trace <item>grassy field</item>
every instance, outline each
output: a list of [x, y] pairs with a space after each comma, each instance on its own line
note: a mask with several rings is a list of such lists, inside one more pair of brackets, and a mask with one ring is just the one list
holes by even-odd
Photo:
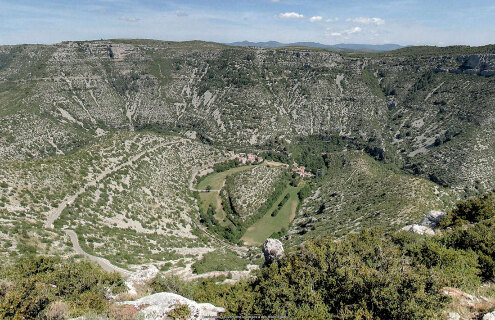
[[240, 257], [236, 254], [230, 250], [226, 249], [218, 249], [218, 250], [205, 254], [202, 259], [193, 264], [192, 267], [195, 273], [199, 274], [214, 271], [230, 271], [237, 270], [241, 271], [245, 269], [247, 264], [247, 260]]
[[[298, 192], [301, 187], [293, 187], [289, 186], [280, 196], [277, 200], [261, 219], [248, 228], [246, 232], [241, 239], [247, 245], [260, 245], [272, 234], [280, 231], [284, 228], [288, 229], [289, 224], [295, 217], [298, 201]], [[271, 214], [287, 194], [291, 195], [290, 196], [289, 200], [285, 203], [276, 216], [272, 217]]]
[[[283, 228], [288, 229], [290, 223], [295, 217], [299, 199], [297, 194], [301, 187], [294, 187], [288, 186], [262, 218], [249, 227], [241, 239], [248, 245], [256, 245], [260, 244], [273, 233], [281, 231]], [[199, 182], [196, 188], [200, 190], [205, 190], [209, 186], [212, 191], [199, 193], [200, 199], [200, 208], [206, 212], [211, 204], [215, 209], [215, 218], [223, 227], [231, 223], [226, 219], [226, 214], [223, 209], [221, 203], [221, 199], [218, 191], [224, 186], [225, 180], [229, 175], [249, 170], [256, 166], [242, 166], [218, 173], [214, 173], [207, 176]], [[271, 216], [272, 212], [277, 209], [279, 204], [288, 193], [290, 197], [286, 203], [282, 206], [276, 216]], [[264, 164], [270, 166], [280, 166], [281, 164], [277, 162], [272, 162]]]
[[201, 190], [205, 190], [209, 185], [212, 190], [220, 190], [222, 187], [227, 176], [232, 174], [250, 169], [251, 169], [255, 166], [249, 165], [245, 166], [242, 166], [230, 169], [226, 171], [211, 174], [207, 176], [198, 183], [197, 189]]
[[[249, 165], [247, 166], [243, 166], [231, 169], [223, 172], [210, 174], [198, 183], [197, 189], [201, 190], [205, 190], [209, 185], [211, 188], [211, 190], [218, 190], [222, 188], [224, 184], [225, 180], [227, 176], [232, 174], [248, 170], [253, 168], [255, 166]], [[223, 209], [221, 203], [221, 199], [217, 191], [211, 191], [209, 192], [200, 192], [199, 197], [200, 195], [201, 202], [200, 206], [202, 210], [206, 211], [211, 203], [216, 210], [215, 217], [223, 227], [227, 224], [225, 221], [226, 214]]]
[[219, 220], [220, 225], [225, 226], [229, 223], [225, 222], [226, 214], [223, 209], [221, 203], [221, 199], [217, 191], [213, 191], [209, 192], [202, 192], [200, 193], [201, 205], [200, 204], [201, 209], [206, 211], [211, 203], [213, 205], [215, 209], [215, 213], [214, 217], [215, 217], [218, 222]]

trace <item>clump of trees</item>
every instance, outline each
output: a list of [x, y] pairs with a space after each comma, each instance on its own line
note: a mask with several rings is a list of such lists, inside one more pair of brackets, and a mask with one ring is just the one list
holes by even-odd
[[290, 198], [290, 194], [286, 194], [285, 196], [279, 204], [278, 204], [276, 209], [272, 211], [271, 216], [273, 217], [277, 215], [281, 209]]
[[305, 184], [299, 191], [298, 193], [298, 197], [300, 201], [301, 202], [311, 194], [311, 188], [309, 184]]
[[445, 228], [449, 227], [466, 225], [467, 224], [480, 222], [495, 217], [495, 192], [491, 192], [479, 197], [477, 197], [458, 202], [453, 210], [447, 214], [441, 222], [441, 225]]
[[441, 221], [441, 225], [446, 229], [453, 229], [440, 240], [446, 247], [462, 250], [471, 250], [477, 255], [481, 277], [484, 281], [493, 280], [495, 277], [495, 190], [482, 196], [459, 202], [453, 210]]
[[240, 162], [236, 159], [232, 159], [221, 163], [216, 163], [213, 168], [215, 172], [223, 172], [228, 170], [239, 166], [240, 164]]

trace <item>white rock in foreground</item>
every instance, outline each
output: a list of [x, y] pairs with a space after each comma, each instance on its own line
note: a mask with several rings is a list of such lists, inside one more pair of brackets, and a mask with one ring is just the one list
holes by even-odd
[[127, 301], [118, 303], [121, 305], [131, 306], [135, 307], [139, 310], [139, 314], [142, 315], [144, 320], [166, 319], [169, 312], [173, 310], [176, 306], [183, 305], [187, 305], [191, 311], [188, 319], [203, 319], [212, 318], [220, 314], [225, 312], [225, 309], [217, 307], [209, 303], [198, 303], [176, 294], [172, 293], [162, 292], [147, 296], [134, 301]]
[[495, 320], [495, 311], [491, 311], [493, 312], [488, 313], [483, 316], [482, 320]]
[[432, 229], [439, 226], [440, 222], [446, 214], [446, 212], [440, 211], [431, 211], [417, 224], [407, 225], [400, 230], [402, 230], [422, 235], [427, 235], [431, 236], [435, 235], [435, 231]]
[[279, 240], [275, 239], [268, 238], [264, 243], [262, 249], [265, 259], [265, 264], [269, 264], [273, 262], [282, 258], [284, 254], [284, 250], [283, 245]]
[[450, 312], [448, 315], [447, 320], [460, 320], [460, 316], [459, 314], [454, 312]]
[[428, 227], [422, 225], [416, 224], [412, 224], [414, 225], [408, 225], [402, 228], [401, 230], [411, 232], [422, 235], [427, 235], [431, 236], [435, 235], [435, 234], [434, 230]]

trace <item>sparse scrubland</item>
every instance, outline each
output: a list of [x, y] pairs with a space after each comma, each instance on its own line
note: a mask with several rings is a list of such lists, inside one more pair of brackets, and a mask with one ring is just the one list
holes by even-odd
[[[1, 264], [0, 319], [62, 319], [83, 314], [116, 319], [133, 319], [109, 299], [124, 290], [123, 279], [143, 265], [159, 269], [159, 276], [139, 290], [138, 295], [163, 290], [225, 308], [228, 314], [286, 315], [299, 319], [445, 319], [447, 311], [457, 312], [466, 320], [494, 308], [494, 225], [493, 191], [495, 187], [495, 47], [414, 47], [376, 54], [355, 52], [340, 53], [308, 48], [243, 48], [196, 41], [183, 43], [147, 40], [101, 40], [42, 45], [0, 46], [0, 258]], [[404, 225], [417, 222], [431, 210], [448, 211], [432, 238], [399, 231]], [[286, 257], [255, 272], [245, 269], [261, 263], [260, 245], [268, 237], [281, 239], [286, 248]], [[466, 308], [454, 290], [467, 291], [483, 301]], [[264, 159], [245, 166], [233, 157], [240, 153], [251, 153]], [[122, 275], [112, 274], [86, 262], [87, 258]], [[218, 278], [188, 281], [217, 271], [223, 275]], [[236, 279], [229, 271], [250, 273], [251, 278]], [[191, 309], [178, 306], [173, 316], [182, 317]]]

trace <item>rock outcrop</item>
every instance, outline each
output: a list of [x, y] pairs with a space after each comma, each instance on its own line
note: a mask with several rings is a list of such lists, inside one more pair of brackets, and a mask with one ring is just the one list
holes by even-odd
[[431, 228], [437, 228], [440, 223], [440, 222], [446, 214], [446, 212], [440, 211], [431, 211], [420, 221], [419, 225]]
[[[451, 297], [452, 301], [450, 307], [456, 312], [449, 312], [447, 319], [450, 320], [479, 319], [488, 320], [495, 320], [495, 310], [493, 310], [495, 305], [494, 301], [483, 296], [474, 296], [456, 288], [444, 287], [442, 290], [443, 294]], [[492, 310], [492, 313], [486, 313], [486, 310]]]
[[154, 265], [143, 265], [136, 271], [130, 275], [126, 281], [126, 285], [128, 288], [128, 293], [133, 294], [137, 294], [137, 287], [144, 285], [151, 280], [156, 277], [159, 271]]
[[202, 319], [213, 318], [225, 312], [225, 308], [220, 308], [208, 303], [198, 303], [194, 301], [173, 293], [161, 292], [163, 293], [158, 293], [144, 297], [135, 301], [130, 301], [120, 302], [119, 305], [134, 307], [139, 310], [139, 314], [144, 320], [167, 319], [170, 312], [181, 305], [185, 305], [189, 308], [190, 313], [187, 319]]
[[440, 222], [446, 214], [446, 212], [440, 211], [431, 211], [417, 224], [407, 225], [400, 230], [416, 233], [422, 235], [427, 235], [431, 236], [435, 235], [434, 228], [438, 227]]
[[484, 55], [473, 55], [461, 56], [457, 58], [457, 61], [462, 62], [462, 66], [459, 69], [459, 71], [469, 74], [474, 74], [484, 76], [491, 76], [495, 75], [495, 54], [486, 54]]
[[428, 227], [417, 224], [412, 224], [414, 225], [408, 225], [402, 228], [401, 230], [402, 230], [415, 233], [421, 235], [427, 235], [431, 236], [435, 235], [435, 231], [432, 229]]
[[282, 244], [279, 240], [268, 238], [264, 243], [262, 248], [265, 259], [265, 264], [267, 265], [282, 258], [284, 254], [284, 249]]

